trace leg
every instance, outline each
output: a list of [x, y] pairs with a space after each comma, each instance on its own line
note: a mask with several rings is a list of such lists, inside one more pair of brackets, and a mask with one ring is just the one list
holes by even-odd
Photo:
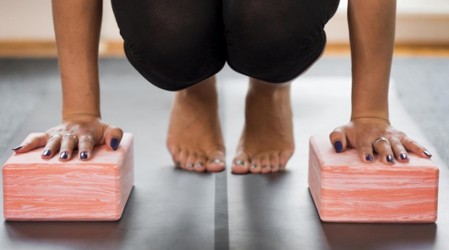
[[263, 0], [250, 0], [246, 1], [232, 1], [224, 7], [224, 11], [228, 59], [229, 65], [235, 70], [251, 77], [249, 90], [246, 102], [246, 122], [234, 162], [233, 173], [267, 173], [276, 172], [285, 167], [294, 150], [292, 115], [290, 101], [290, 82], [302, 73], [316, 61], [322, 53], [326, 40], [323, 28], [325, 24], [335, 11], [338, 5], [338, 0], [331, 1], [327, 0], [286, 0], [279, 2]]
[[225, 61], [223, 31], [219, 1], [203, 0], [199, 1], [189, 0], [180, 1], [174, 0], [112, 0], [115, 15], [123, 38], [125, 42], [125, 50], [127, 57], [133, 66], [148, 80], [153, 84], [163, 89], [170, 90], [177, 90], [171, 115], [167, 141], [167, 145], [175, 163], [181, 168], [191, 171], [208, 171], [215, 172], [224, 170], [224, 149], [217, 111], [217, 98], [214, 75], [224, 66]]

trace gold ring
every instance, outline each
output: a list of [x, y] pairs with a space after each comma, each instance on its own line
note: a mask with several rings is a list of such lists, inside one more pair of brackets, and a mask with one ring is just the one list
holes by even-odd
[[382, 141], [386, 142], [386, 143], [390, 144], [389, 140], [387, 138], [383, 137], [380, 137], [378, 138], [374, 141], [372, 145], [374, 146], [378, 143]]

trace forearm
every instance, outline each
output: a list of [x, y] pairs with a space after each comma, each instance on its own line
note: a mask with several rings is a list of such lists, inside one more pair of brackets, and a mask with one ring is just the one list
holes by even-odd
[[62, 111], [62, 119], [83, 114], [100, 117], [99, 77], [98, 76], [98, 50], [102, 13], [102, 0], [53, 0], [52, 4], [53, 10], [53, 15], [62, 85], [63, 106]]
[[352, 118], [363, 117], [376, 117], [388, 120], [388, 92], [390, 72], [394, 45], [396, 2], [395, 0], [350, 0], [348, 8], [348, 18], [350, 35], [352, 68], [352, 80], [353, 84], [352, 93]]

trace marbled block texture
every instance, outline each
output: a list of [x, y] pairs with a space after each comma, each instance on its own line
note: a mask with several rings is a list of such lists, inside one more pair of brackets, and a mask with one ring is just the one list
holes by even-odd
[[395, 165], [386, 165], [376, 159], [375, 163], [364, 163], [359, 160], [357, 152], [353, 149], [337, 154], [332, 147], [327, 137], [314, 136], [310, 138], [309, 169], [308, 179], [310, 192], [322, 221], [331, 222], [395, 222], [428, 223], [435, 222], [437, 217], [438, 191], [438, 183], [439, 171], [432, 161], [409, 154], [410, 162], [406, 164], [396, 162]]
[[126, 132], [117, 151], [108, 150], [106, 146], [95, 147], [93, 154], [94, 158], [88, 161], [81, 161], [76, 156], [70, 161], [62, 162], [56, 157], [48, 161], [41, 159], [42, 148], [32, 152], [24, 154], [13, 154], [3, 167], [4, 216], [6, 220], [34, 220], [51, 221], [55, 220], [74, 221], [111, 221], [120, 219], [134, 182], [133, 167], [133, 136]]

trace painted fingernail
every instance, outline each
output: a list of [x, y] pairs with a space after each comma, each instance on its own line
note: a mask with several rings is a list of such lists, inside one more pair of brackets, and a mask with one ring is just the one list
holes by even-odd
[[374, 159], [372, 155], [371, 154], [367, 154], [365, 157], [366, 161], [372, 162]]
[[47, 157], [51, 155], [51, 150], [44, 150], [42, 154], [42, 156], [46, 156]]
[[343, 145], [341, 141], [336, 141], [334, 144], [335, 151], [338, 153], [342, 152], [343, 150]]
[[67, 159], [68, 157], [68, 153], [65, 151], [64, 151], [60, 153], [60, 159]]
[[84, 151], [80, 153], [80, 159], [82, 160], [86, 160], [88, 156], [87, 152]]
[[393, 163], [394, 161], [393, 156], [390, 154], [386, 156], [387, 163], [388, 162]]
[[11, 150], [15, 151], [20, 149], [24, 147], [22, 146], [18, 146], [14, 148]]
[[114, 138], [112, 138], [110, 142], [110, 145], [113, 150], [117, 150], [119, 143], [118, 139]]
[[403, 153], [400, 154], [400, 159], [405, 160], [408, 158], [407, 154]]
[[429, 158], [433, 157], [432, 156], [432, 154], [426, 150], [427, 151], [422, 152]]

